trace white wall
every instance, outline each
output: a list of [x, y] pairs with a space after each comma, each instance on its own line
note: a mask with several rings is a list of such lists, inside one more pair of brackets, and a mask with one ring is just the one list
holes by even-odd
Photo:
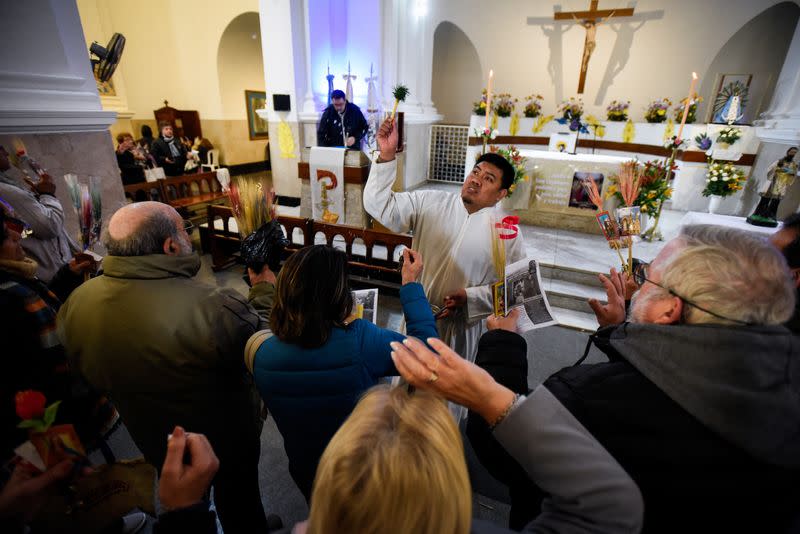
[[85, 25], [91, 22], [91, 16], [84, 16], [85, 7], [94, 3], [101, 17], [107, 18], [107, 27], [124, 35], [128, 39], [119, 70], [124, 78], [128, 107], [135, 119], [153, 119], [153, 110], [163, 107], [163, 99], [169, 100], [170, 105], [179, 109], [200, 110], [202, 119], [226, 119], [219, 90], [218, 47], [223, 33], [232, 20], [243, 13], [259, 11], [258, 0], [228, 0], [224, 2], [198, 2], [191, 0], [138, 0], [134, 3], [108, 0], [81, 0], [81, 10]]
[[1, 6], [5, 23], [0, 36], [0, 132], [14, 132], [94, 131], [106, 129], [116, 116], [113, 112], [102, 112], [76, 5], [74, 0], [32, 0], [25, 2], [4, 1]]
[[[687, 94], [691, 71], [697, 71], [701, 78], [700, 88], [717, 75], [709, 69], [718, 52], [739, 29], [764, 10], [780, 2], [776, 0], [640, 0], [635, 3], [635, 17], [600, 24], [597, 31], [597, 46], [591, 58], [583, 99], [588, 112], [603, 116], [607, 104], [614, 99], [630, 100], [632, 119], [641, 120], [649, 100], [664, 96], [676, 101]], [[446, 1], [430, 1], [431, 28], [436, 28], [441, 21], [450, 21], [462, 29], [474, 44], [480, 57], [484, 81], [490, 67], [495, 70], [495, 92], [508, 92], [520, 98], [531, 93], [539, 93], [545, 97], [544, 112], [553, 113], [560, 101], [576, 94], [585, 30], [573, 23], [553, 24], [553, 3], [510, 0], [492, 4], [475, 0]], [[565, 0], [560, 4], [563, 11], [585, 10], [588, 6], [584, 0]], [[731, 56], [764, 50], [761, 46], [748, 47], [745, 43], [731, 51]], [[749, 55], [741, 58], [744, 66], [754, 64]], [[711, 94], [700, 94], [708, 100]], [[470, 99], [478, 99], [479, 91]], [[724, 68], [736, 66], [728, 63]]]

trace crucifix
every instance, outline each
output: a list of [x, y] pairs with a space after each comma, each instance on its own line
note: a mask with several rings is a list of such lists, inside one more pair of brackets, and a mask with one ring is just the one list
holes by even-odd
[[586, 29], [586, 34], [581, 65], [580, 75], [577, 93], [583, 95], [589, 60], [596, 46], [596, 27], [604, 18], [632, 16], [634, 12], [634, 8], [624, 8], [612, 10], [598, 10], [598, 4], [599, 0], [590, 0], [590, 9], [587, 11], [565, 12], [557, 12], [554, 16], [554, 20], [566, 20], [573, 19]]
[[353, 100], [353, 94], [352, 81], [358, 77], [351, 74], [350, 66], [350, 62], [348, 62], [348, 71], [346, 75], [343, 75], [343, 77], [346, 81], [346, 88], [345, 92], [347, 101], [352, 102]]

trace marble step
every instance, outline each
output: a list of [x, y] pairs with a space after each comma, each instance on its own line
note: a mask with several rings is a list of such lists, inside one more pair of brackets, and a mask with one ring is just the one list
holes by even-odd
[[557, 280], [574, 283], [591, 287], [595, 287], [602, 288], [602, 285], [597, 276], [598, 273], [592, 271], [565, 266], [542, 263], [540, 263], [541, 274], [544, 284], [544, 279]]
[[551, 311], [554, 317], [558, 322], [560, 326], [584, 332], [593, 332], [597, 330], [599, 326], [594, 313], [589, 313], [553, 306], [551, 304]]

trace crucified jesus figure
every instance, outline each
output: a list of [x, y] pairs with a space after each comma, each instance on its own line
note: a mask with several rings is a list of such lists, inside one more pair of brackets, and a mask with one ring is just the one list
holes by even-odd
[[634, 8], [620, 8], [613, 10], [599, 10], [598, 7], [599, 0], [590, 0], [590, 9], [586, 11], [562, 12], [555, 13], [554, 20], [568, 20], [571, 18], [586, 30], [586, 34], [578, 88], [578, 93], [581, 95], [584, 91], [585, 80], [590, 58], [596, 46], [596, 27], [605, 19], [609, 19], [616, 15], [619, 17], [632, 16], [634, 12]]
[[[591, 19], [579, 20], [573, 15], [575, 22], [586, 29], [586, 34], [580, 72], [580, 77], [578, 93], [583, 93], [584, 84], [590, 58], [596, 47], [596, 37], [597, 25], [602, 22], [602, 19]], [[615, 15], [613, 11], [607, 18], [609, 19]]]

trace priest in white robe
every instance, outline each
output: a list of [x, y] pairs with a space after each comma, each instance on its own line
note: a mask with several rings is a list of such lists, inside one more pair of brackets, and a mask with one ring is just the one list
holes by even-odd
[[[443, 308], [437, 324], [440, 336], [454, 351], [470, 361], [475, 360], [479, 338], [485, 331], [485, 318], [493, 313], [492, 284], [498, 281], [493, 262], [493, 227], [501, 218], [498, 203], [506, 197], [514, 179], [514, 169], [506, 159], [495, 153], [483, 154], [466, 178], [460, 194], [438, 191], [393, 192], [391, 188], [396, 176], [397, 129], [391, 119], [387, 119], [380, 128], [376, 137], [380, 154], [373, 164], [363, 193], [364, 209], [383, 225], [397, 233], [413, 232], [412, 248], [420, 252], [425, 262], [420, 282], [425, 289], [429, 302]], [[505, 240], [507, 265], [525, 257], [522, 234], [518, 234], [515, 238]]]

